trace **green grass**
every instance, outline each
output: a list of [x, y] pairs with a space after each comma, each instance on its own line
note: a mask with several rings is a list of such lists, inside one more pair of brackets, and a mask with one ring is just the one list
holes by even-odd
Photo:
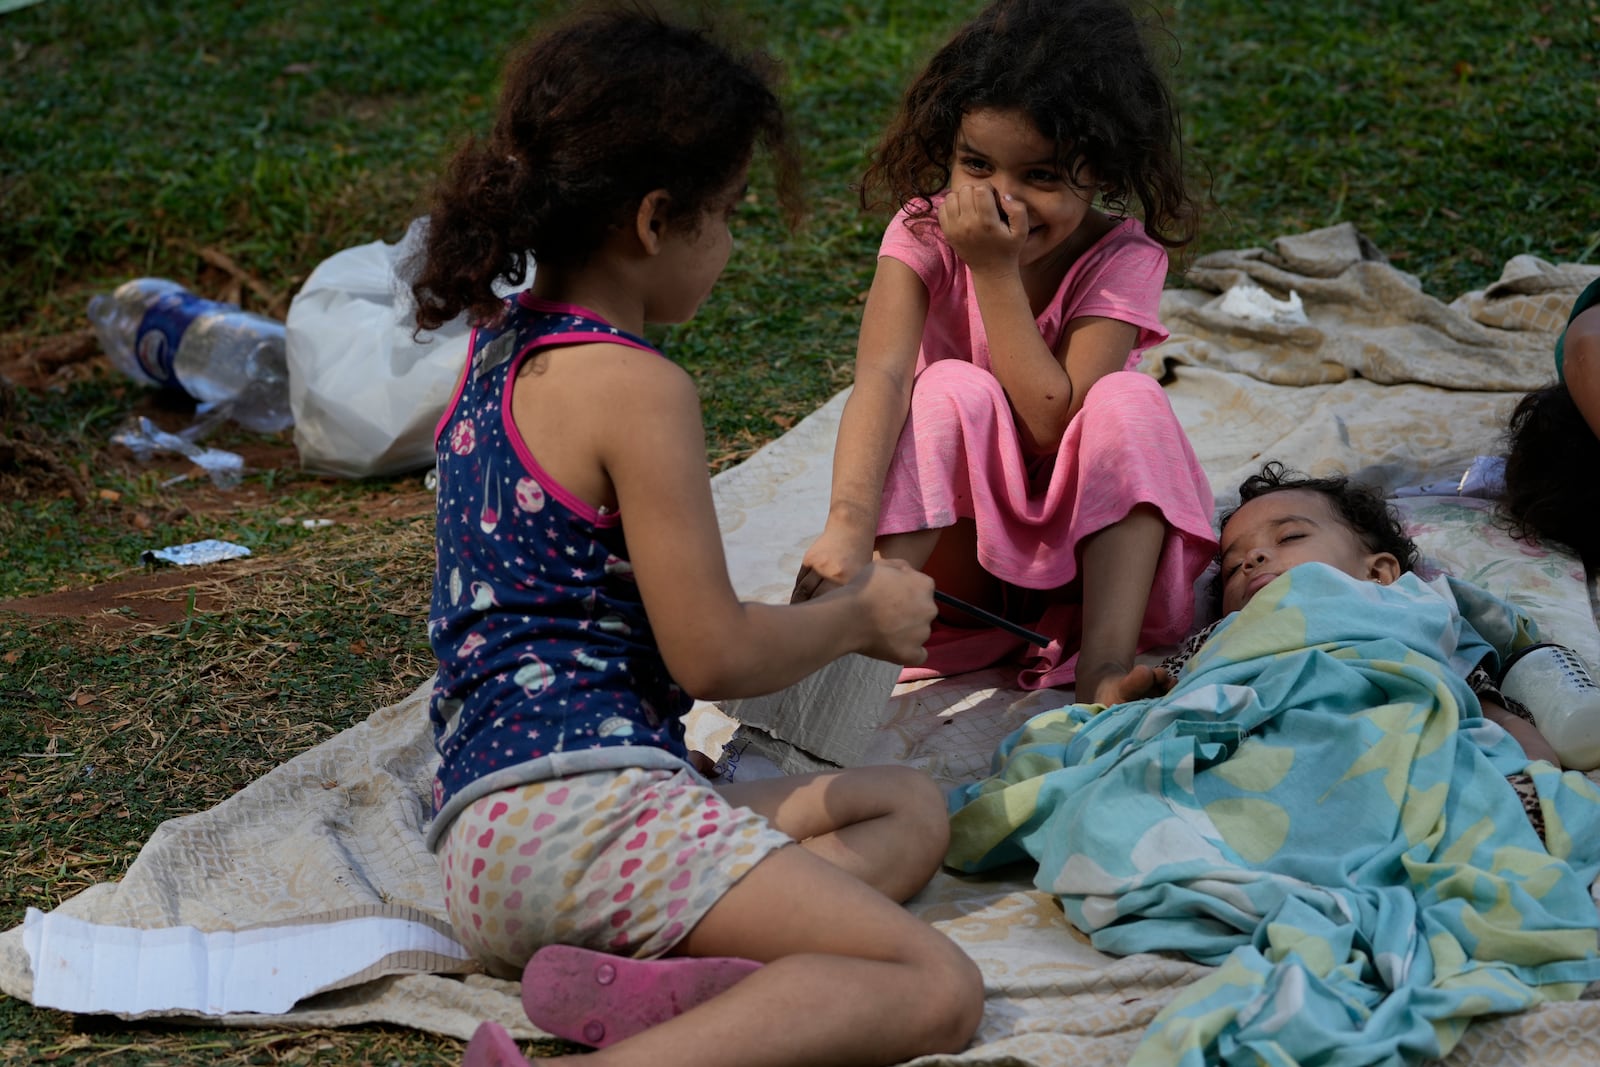
[[1250, 3], [1178, 3], [1174, 27], [1185, 43], [1189, 75], [1181, 81], [1192, 147], [1213, 169], [1219, 211], [1204, 242], [1207, 247], [1250, 246], [1273, 236], [1345, 221], [1354, 222], [1402, 267], [1420, 276], [1427, 291], [1445, 300], [1492, 281], [1511, 256], [1527, 252], [1554, 261], [1594, 262], [1600, 237], [1600, 188], [1593, 179], [1600, 138], [1591, 117], [1600, 101], [1600, 6], [1591, 0], [1521, 6], [1478, 0], [1437, 3], [1333, 2], [1324, 4]]
[[[217, 610], [188, 612], [165, 626], [109, 631], [0, 613], [0, 928], [121, 871], [161, 820], [200, 809], [419, 684], [429, 669], [424, 629], [431, 544], [427, 520], [384, 519], [378, 500], [418, 490], [414, 477], [346, 485], [282, 469], [253, 474], [231, 508], [195, 482], [174, 485], [106, 452], [107, 439], [146, 395], [122, 381], [66, 376], [51, 390], [0, 390], [0, 437], [47, 446], [56, 467], [0, 462], [0, 599], [92, 584], [136, 572], [140, 549], [210, 536], [243, 542], [256, 554]], [[488, 119], [500, 56], [520, 30], [561, 3], [374, 1], [367, 4], [47, 1], [0, 17], [0, 352], [26, 351], [83, 326], [88, 294], [142, 273], [172, 277], [214, 297], [243, 282], [246, 305], [281, 315], [306, 275], [335, 250], [402, 233], [449, 148]], [[1600, 0], [1508, 4], [1486, 0], [1169, 0], [1163, 16], [1179, 47], [1173, 76], [1196, 176], [1215, 202], [1191, 256], [1350, 220], [1442, 300], [1490, 283], [1513, 254], [1594, 263], [1599, 255]], [[786, 61], [789, 105], [803, 140], [812, 218], [797, 234], [784, 232], [759, 168], [728, 272], [695, 321], [655, 335], [698, 378], [715, 469], [749, 454], [848, 382], [857, 319], [884, 219], [859, 213], [851, 186], [913, 69], [976, 3], [746, 0], [743, 22]], [[288, 1033], [174, 1029], [73, 1018], [0, 999], [0, 1058], [8, 1062], [279, 1063], [457, 1062], [457, 1043], [401, 1031]], [[340, 512], [360, 525], [307, 532], [297, 518]], [[221, 447], [259, 446], [248, 434], [224, 433]]]

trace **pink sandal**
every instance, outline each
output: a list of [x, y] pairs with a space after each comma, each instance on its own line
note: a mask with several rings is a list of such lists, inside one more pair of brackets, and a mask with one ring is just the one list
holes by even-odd
[[484, 1021], [477, 1029], [464, 1052], [463, 1067], [531, 1067], [515, 1042], [501, 1025], [492, 1021]]
[[529, 1019], [542, 1030], [564, 1039], [601, 1049], [670, 1019], [722, 993], [762, 965], [756, 961], [725, 957], [676, 957], [651, 960], [637, 960], [569, 946], [552, 945], [536, 951], [523, 973], [521, 999]]

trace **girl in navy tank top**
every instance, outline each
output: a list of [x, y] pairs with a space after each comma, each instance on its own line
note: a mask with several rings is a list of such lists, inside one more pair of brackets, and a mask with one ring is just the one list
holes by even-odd
[[[680, 719], [693, 701], [773, 693], [852, 651], [906, 665], [920, 663], [935, 611], [932, 580], [899, 562], [870, 563], [841, 588], [795, 606], [740, 601], [728, 576], [711, 490], [694, 381], [642, 336], [646, 326], [693, 317], [731, 255], [730, 228], [757, 145], [773, 153], [780, 203], [795, 206], [794, 168], [770, 63], [633, 8], [577, 16], [537, 35], [509, 60], [494, 129], [463, 146], [437, 188], [413, 286], [419, 331], [433, 330], [465, 311], [477, 324], [459, 386], [438, 428], [437, 563], [428, 631], [440, 664], [430, 711], [440, 757], [429, 842], [438, 855], [455, 933], [493, 973], [522, 979], [523, 1003], [539, 1028], [604, 1050], [586, 1062], [661, 1065], [887, 1063], [964, 1049], [982, 1015], [979, 971], [954, 943], [900, 906], [938, 870], [949, 834], [942, 793], [927, 775], [898, 766], [714, 785], [691, 762]], [[486, 1021], [466, 1049], [470, 1064], [525, 1063], [503, 1027]], [[502, 302], [495, 285], [520, 286], [533, 273], [528, 291]]]

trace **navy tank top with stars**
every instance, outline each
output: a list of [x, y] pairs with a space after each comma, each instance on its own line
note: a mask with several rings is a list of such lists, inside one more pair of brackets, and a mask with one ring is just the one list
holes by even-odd
[[672, 679], [656, 645], [628, 559], [619, 515], [602, 513], [569, 493], [543, 470], [524, 442], [511, 417], [511, 385], [528, 356], [545, 347], [604, 342], [655, 351], [647, 342], [608, 325], [583, 308], [539, 302], [524, 293], [509, 299], [503, 320], [475, 331], [461, 385], [436, 432], [438, 487], [435, 573], [429, 623], [430, 640], [440, 665], [429, 710], [441, 761], [434, 784], [435, 838], [456, 811], [488, 791], [580, 770], [674, 762], [686, 758], [681, 717], [693, 702]]

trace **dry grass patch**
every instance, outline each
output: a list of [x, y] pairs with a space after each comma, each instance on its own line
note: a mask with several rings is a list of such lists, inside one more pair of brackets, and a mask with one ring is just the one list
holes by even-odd
[[141, 593], [178, 608], [176, 622], [115, 627], [11, 614], [0, 616], [0, 785], [0, 879], [6, 887], [0, 921], [12, 926], [28, 905], [48, 909], [90, 884], [119, 876], [160, 821], [212, 806], [280, 763], [407, 694], [430, 675], [434, 665], [425, 638], [428, 582], [432, 567], [432, 522], [417, 520], [333, 528], [284, 551], [199, 569], [185, 585]]

